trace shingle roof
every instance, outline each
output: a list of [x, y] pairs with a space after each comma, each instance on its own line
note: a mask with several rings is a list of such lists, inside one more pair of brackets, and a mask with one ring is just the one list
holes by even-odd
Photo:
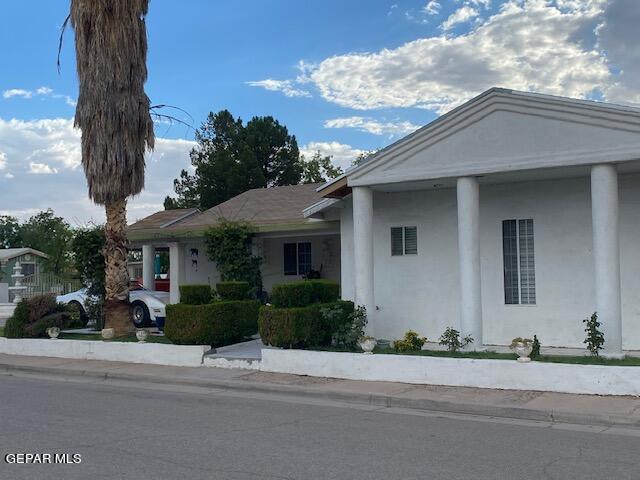
[[143, 219], [136, 222], [129, 226], [129, 230], [138, 230], [162, 228], [166, 228], [198, 212], [198, 209], [194, 208], [188, 209], [179, 209], [159, 211]]
[[322, 197], [316, 190], [320, 184], [305, 184], [254, 189], [247, 191], [200, 214], [191, 217], [174, 225], [172, 228], [189, 228], [207, 226], [214, 224], [221, 218], [238, 221], [239, 220], [248, 221], [258, 225], [288, 224], [303, 223], [308, 222], [303, 215], [304, 209], [322, 199]]
[[0, 261], [5, 261], [29, 253], [38, 256], [47, 258], [46, 254], [40, 251], [30, 248], [26, 247], [24, 248], [12, 248], [0, 249]]

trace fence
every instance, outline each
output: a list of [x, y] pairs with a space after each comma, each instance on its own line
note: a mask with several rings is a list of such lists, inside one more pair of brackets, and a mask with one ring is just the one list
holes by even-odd
[[[83, 288], [82, 282], [78, 279], [64, 279], [52, 273], [38, 273], [25, 276], [22, 280], [22, 285], [26, 288], [21, 295], [24, 298], [30, 298], [37, 295], [46, 294], [63, 295]], [[14, 294], [10, 290], [9, 297], [9, 302], [13, 301]]]

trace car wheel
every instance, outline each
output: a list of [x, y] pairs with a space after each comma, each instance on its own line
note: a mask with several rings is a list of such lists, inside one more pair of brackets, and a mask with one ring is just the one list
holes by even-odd
[[77, 309], [79, 313], [79, 317], [82, 324], [83, 328], [87, 326], [88, 321], [88, 317], [86, 312], [82, 305], [77, 301], [71, 301], [68, 305], [73, 308]]
[[146, 305], [140, 301], [136, 301], [131, 304], [131, 318], [136, 328], [142, 328], [150, 325], [150, 316], [149, 311]]

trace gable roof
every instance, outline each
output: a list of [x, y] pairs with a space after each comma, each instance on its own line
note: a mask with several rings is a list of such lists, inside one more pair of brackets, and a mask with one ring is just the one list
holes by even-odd
[[26, 254], [30, 254], [44, 258], [48, 258], [48, 255], [42, 252], [28, 247], [22, 248], [12, 248], [0, 249], [0, 261], [5, 262], [9, 260]]
[[199, 212], [198, 208], [190, 208], [188, 209], [178, 209], [159, 211], [134, 223], [127, 228], [130, 230], [141, 230], [153, 228], [166, 228]]
[[[322, 185], [318, 191], [325, 197], [341, 197], [349, 193], [351, 186], [368, 184], [361, 178], [373, 170], [388, 169], [391, 164], [399, 164], [408, 156], [457, 132], [497, 111], [517, 111], [550, 120], [560, 119], [577, 124], [602, 126], [613, 131], [623, 131], [635, 134], [640, 134], [640, 108], [610, 104], [588, 100], [584, 100], [499, 88], [491, 88], [412, 133], [375, 153], [360, 165], [348, 170], [342, 175]], [[608, 145], [603, 149], [612, 154], [609, 161], [624, 161], [640, 157], [639, 141], [627, 149], [613, 152]], [[476, 170], [470, 169], [468, 173], [451, 171], [451, 175], [478, 174], [484, 173], [481, 165]], [[433, 172], [433, 178], [444, 177], [448, 173], [444, 169], [439, 172]], [[404, 181], [401, 175], [396, 178], [383, 179], [390, 182], [407, 181], [411, 175]], [[572, 163], [565, 159], [553, 167]], [[526, 161], [521, 165], [515, 165], [513, 169], [526, 168]]]
[[[324, 227], [326, 222], [307, 218], [302, 214], [306, 208], [322, 200], [322, 195], [316, 191], [321, 184], [316, 183], [253, 189], [245, 192], [203, 212], [196, 211], [180, 218], [178, 214], [171, 214], [177, 210], [161, 211], [137, 222], [130, 226], [128, 235], [131, 240], [141, 240], [147, 238], [197, 236], [216, 223], [222, 218], [235, 221], [246, 221], [255, 225], [259, 231], [281, 231]], [[166, 218], [173, 218], [173, 223], [163, 226]]]

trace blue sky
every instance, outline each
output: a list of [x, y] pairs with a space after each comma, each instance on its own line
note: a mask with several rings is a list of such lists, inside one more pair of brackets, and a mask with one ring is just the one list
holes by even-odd
[[[635, 25], [640, 21], [639, 2], [632, 0], [389, 0], [300, 2], [287, 0], [257, 1], [151, 0], [147, 19], [149, 46], [147, 91], [153, 103], [173, 104], [189, 112], [197, 126], [209, 112], [225, 108], [246, 120], [255, 115], [273, 115], [289, 128], [306, 154], [318, 149], [333, 156], [335, 162], [345, 167], [358, 152], [385, 146], [493, 85], [630, 104], [640, 103], [640, 56]], [[100, 209], [87, 202], [76, 137], [70, 125], [77, 91], [72, 29], [65, 32], [60, 74], [55, 65], [60, 28], [68, 11], [68, 0], [6, 2], [0, 22], [0, 162], [0, 211], [23, 217], [49, 206], [75, 223], [102, 219]], [[171, 192], [171, 181], [186, 164], [193, 133], [180, 126], [157, 125], [157, 135], [163, 139], [148, 163], [147, 191], [131, 203], [131, 221], [161, 208], [163, 196]]]

